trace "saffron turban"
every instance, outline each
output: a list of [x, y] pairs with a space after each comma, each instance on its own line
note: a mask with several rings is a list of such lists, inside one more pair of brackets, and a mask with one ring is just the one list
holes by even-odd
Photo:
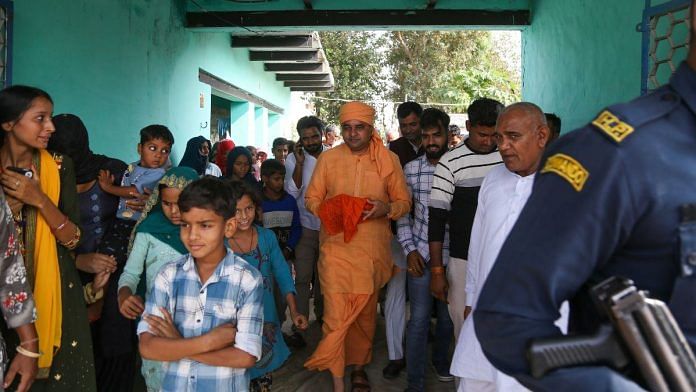
[[357, 101], [353, 101], [345, 104], [340, 108], [339, 115], [339, 120], [341, 124], [347, 121], [354, 120], [358, 120], [368, 124], [372, 126], [374, 125], [375, 111], [372, 107], [366, 104]]

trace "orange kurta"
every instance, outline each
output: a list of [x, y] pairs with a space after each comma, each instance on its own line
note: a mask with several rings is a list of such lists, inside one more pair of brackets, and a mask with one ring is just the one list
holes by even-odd
[[[388, 216], [364, 221], [357, 225], [357, 231], [349, 242], [345, 242], [343, 232], [330, 236], [322, 226], [320, 233], [320, 253], [318, 268], [325, 305], [323, 331], [323, 337], [316, 350], [304, 365], [310, 369], [330, 370], [333, 376], [342, 377], [346, 365], [364, 365], [370, 362], [375, 325], [377, 291], [391, 278], [392, 264], [390, 249], [391, 233], [389, 219], [396, 220], [410, 211], [411, 201], [398, 157], [385, 149], [377, 151], [374, 145], [364, 154], [353, 154], [347, 145], [341, 145], [320, 155], [306, 194], [305, 203], [307, 209], [317, 216], [323, 201], [342, 194], [390, 203], [391, 211]], [[376, 159], [391, 159], [391, 164], [378, 164]], [[381, 143], [378, 138], [374, 137], [371, 143]]]
[[354, 154], [345, 144], [320, 154], [305, 199], [306, 209], [318, 216], [319, 207], [324, 200], [343, 194], [375, 200], [380, 200], [391, 205], [391, 212], [389, 216], [365, 221], [359, 224], [357, 232], [349, 243], [345, 243], [342, 234], [330, 235], [322, 228], [320, 234], [319, 278], [323, 292], [363, 294], [371, 294], [386, 284], [391, 277], [392, 265], [390, 250], [391, 233], [389, 219], [396, 220], [410, 211], [411, 201], [406, 184], [404, 175], [397, 156], [390, 152], [386, 155], [393, 161], [393, 171], [384, 178], [380, 176], [376, 162], [368, 152], [360, 155]]

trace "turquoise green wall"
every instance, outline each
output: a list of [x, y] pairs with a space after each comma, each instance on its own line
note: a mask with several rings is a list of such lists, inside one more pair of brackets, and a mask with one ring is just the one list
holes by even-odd
[[[13, 83], [34, 85], [45, 89], [52, 95], [56, 104], [55, 113], [70, 112], [82, 117], [90, 131], [91, 145], [95, 152], [104, 153], [130, 161], [137, 159], [136, 148], [139, 128], [152, 123], [161, 123], [169, 126], [176, 138], [172, 158], [178, 162], [190, 137], [200, 134], [209, 136], [210, 129], [201, 127], [210, 121], [210, 87], [198, 81], [199, 67], [280, 107], [289, 108], [290, 91], [274, 79], [274, 74], [263, 72], [263, 63], [249, 62], [247, 49], [231, 49], [229, 33], [206, 33], [187, 31], [182, 26], [186, 2], [179, 0], [78, 0], [65, 1], [45, 0], [15, 1]], [[199, 99], [202, 92], [205, 97], [205, 108], [200, 108]]]
[[523, 33], [523, 99], [539, 104], [546, 112], [554, 112], [562, 118], [564, 133], [589, 122], [600, 109], [612, 103], [628, 100], [640, 94], [641, 80], [641, 34], [634, 29], [641, 19], [645, 1], [633, 0], [534, 0], [532, 4], [532, 24]]
[[231, 137], [235, 142], [236, 145], [245, 146], [250, 144], [250, 131], [242, 132], [242, 130], [254, 129], [253, 109], [254, 105], [247, 102], [232, 102], [231, 119]]

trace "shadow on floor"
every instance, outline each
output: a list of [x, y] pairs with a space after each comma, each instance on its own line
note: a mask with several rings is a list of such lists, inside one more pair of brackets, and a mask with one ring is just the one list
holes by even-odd
[[[273, 382], [272, 391], [277, 392], [303, 392], [332, 391], [332, 386], [330, 372], [323, 372], [309, 371], [303, 367], [303, 363], [311, 354], [321, 338], [321, 328], [314, 320], [314, 315], [310, 315], [310, 326], [306, 334], [308, 346], [295, 351], [281, 369], [273, 373]], [[383, 316], [377, 315], [377, 327], [373, 350], [373, 360], [366, 368], [373, 392], [400, 392], [405, 390], [407, 384], [405, 368], [397, 379], [391, 380], [383, 379], [382, 370], [388, 362], [388, 356], [385, 333], [385, 322]], [[426, 381], [425, 390], [435, 392], [448, 392], [455, 391], [454, 382], [444, 383], [438, 381], [430, 364], [430, 357], [422, 358], [426, 362]], [[347, 390], [350, 390], [349, 371], [345, 378]], [[284, 331], [289, 332], [290, 328], [289, 321], [282, 326]]]

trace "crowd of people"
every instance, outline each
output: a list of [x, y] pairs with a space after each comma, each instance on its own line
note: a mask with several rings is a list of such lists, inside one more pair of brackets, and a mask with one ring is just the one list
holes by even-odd
[[[275, 138], [269, 160], [254, 146], [241, 147], [226, 139], [213, 145], [203, 135], [189, 139], [179, 165], [173, 166], [169, 155], [175, 140], [167, 126], [154, 124], [142, 128], [137, 148], [140, 160], [129, 164], [90, 151], [88, 130], [76, 114], [53, 115], [51, 96], [39, 89], [15, 85], [0, 92], [0, 110], [5, 131], [0, 152], [7, 227], [3, 234], [8, 255], [14, 256], [3, 268], [15, 279], [4, 290], [15, 311], [8, 323], [18, 334], [6, 334], [13, 361], [5, 379], [8, 386], [19, 372], [23, 390], [35, 376], [34, 389], [133, 390], [139, 368], [148, 390], [180, 390], [187, 387], [263, 391], [271, 390], [272, 375], [291, 355], [290, 348], [305, 347], [311, 296], [324, 337], [306, 364], [309, 369], [331, 370], [337, 391], [342, 389], [345, 366], [356, 365], [351, 374], [353, 391], [371, 388], [363, 367], [370, 362], [380, 289], [387, 284], [385, 312], [390, 360], [383, 377], [394, 378], [408, 364], [409, 389], [423, 390], [425, 351], [433, 306], [437, 315], [433, 361], [440, 381], [451, 381], [449, 349], [463, 322], [463, 281], [468, 240], [449, 245], [448, 234], [468, 239], [476, 208], [476, 194], [486, 172], [503, 162], [493, 134], [504, 105], [489, 99], [476, 100], [469, 108], [468, 139], [456, 142], [461, 132], [443, 111], [406, 101], [397, 110], [402, 137], [385, 145], [374, 128], [374, 109], [357, 101], [342, 106], [340, 117], [342, 144], [337, 141], [336, 129], [313, 115], [297, 121], [298, 142]], [[545, 118], [535, 105], [521, 105], [512, 117], [533, 118], [542, 128], [534, 157], [527, 158], [527, 175], [533, 174], [548, 136]], [[281, 333], [287, 314], [292, 324], [292, 333]], [[452, 174], [469, 165], [477, 167], [454, 178]], [[406, 297], [410, 298], [410, 318], [406, 329]], [[451, 283], [448, 311], [447, 280]]]
[[[0, 305], [5, 321], [0, 362], [10, 361], [3, 375], [3, 388], [55, 391], [131, 391], [137, 389], [140, 375], [148, 391], [268, 391], [284, 382], [272, 378], [297, 348], [306, 347], [311, 303], [323, 336], [303, 366], [332, 374], [333, 391], [343, 392], [346, 369], [350, 367], [350, 389], [359, 392], [372, 390], [365, 368], [371, 362], [382, 288], [389, 363], [382, 371], [384, 379], [395, 379], [405, 368], [409, 391], [424, 391], [429, 343], [432, 339], [431, 365], [440, 382], [455, 382], [458, 391], [514, 391], [537, 385], [527, 374], [519, 349], [528, 324], [551, 335], [567, 332], [570, 289], [549, 283], [553, 299], [532, 296], [527, 285], [541, 280], [542, 270], [572, 279], [555, 260], [575, 247], [579, 272], [584, 249], [601, 249], [612, 225], [599, 226], [605, 236], [590, 243], [573, 242], [571, 223], [579, 222], [581, 231], [600, 233], [590, 220], [602, 219], [592, 203], [606, 201], [602, 211], [618, 221], [660, 212], [644, 206], [645, 214], [615, 209], [617, 198], [633, 189], [618, 172], [628, 167], [601, 163], [617, 173], [612, 181], [590, 180], [582, 162], [596, 172], [587, 150], [578, 150], [573, 137], [607, 151], [630, 133], [617, 116], [595, 120], [592, 130], [559, 140], [561, 120], [529, 101], [505, 105], [491, 98], [476, 98], [468, 107], [464, 133], [443, 110], [405, 101], [397, 109], [400, 137], [385, 144], [375, 128], [375, 109], [362, 102], [348, 102], [340, 108], [338, 129], [313, 115], [296, 122], [297, 142], [278, 137], [272, 142], [272, 159], [254, 146], [238, 146], [230, 139], [213, 144], [203, 136], [191, 137], [177, 166], [169, 158], [175, 138], [166, 126], [155, 124], [141, 128], [137, 148], [140, 160], [130, 163], [92, 152], [85, 124], [74, 114], [54, 115], [51, 95], [37, 88], [17, 85], [0, 91], [0, 221]], [[580, 197], [584, 188], [602, 195], [565, 206], [554, 192], [539, 193], [545, 186], [565, 197]], [[683, 64], [675, 77], [693, 89], [694, 71]], [[615, 244], [630, 246], [632, 232], [627, 222]], [[547, 242], [550, 226], [565, 236]], [[668, 297], [667, 287], [655, 286], [657, 296]], [[573, 220], [559, 219], [555, 214], [572, 214]], [[516, 259], [529, 259], [518, 271]], [[670, 105], [663, 114], [684, 108]], [[287, 320], [291, 326], [289, 334], [281, 328]], [[509, 280], [516, 273], [527, 278]]]

